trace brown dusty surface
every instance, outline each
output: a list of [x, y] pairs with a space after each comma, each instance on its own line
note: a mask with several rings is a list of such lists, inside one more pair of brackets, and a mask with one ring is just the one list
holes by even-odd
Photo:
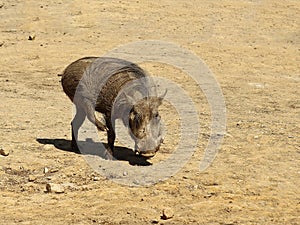
[[[300, 1], [245, 1], [195, 1], [175, 1], [171, 0], [155, 1], [62, 1], [58, 0], [44, 1], [32, 1], [7, 0], [0, 2], [1, 23], [0, 56], [1, 69], [0, 74], [0, 124], [1, 148], [11, 151], [8, 157], [0, 156], [0, 224], [199, 224], [299, 224], [300, 206], [299, 189], [300, 179], [300, 76], [299, 72], [300, 52]], [[152, 186], [135, 188], [121, 185], [94, 173], [81, 155], [70, 151], [70, 122], [72, 118], [72, 105], [62, 90], [58, 76], [69, 63], [83, 56], [102, 55], [113, 48], [129, 42], [149, 39], [157, 39], [176, 43], [190, 50], [202, 58], [214, 73], [223, 91], [227, 108], [227, 133], [220, 151], [211, 167], [201, 174], [197, 168], [208, 140], [210, 111], [204, 96], [191, 79], [179, 70], [162, 64], [148, 63], [142, 65], [149, 71], [176, 81], [185, 89], [199, 106], [198, 110], [202, 128], [199, 138], [198, 148], [191, 160], [172, 178]], [[179, 121], [171, 106], [166, 103], [162, 109], [169, 132], [161, 151], [151, 161], [155, 163], [167, 156], [177, 144]], [[67, 185], [63, 194], [45, 193], [45, 187], [48, 182]], [[162, 211], [169, 208], [175, 213], [172, 219], [161, 220]], [[37, 138], [49, 143], [45, 145], [38, 142]], [[28, 40], [29, 36], [35, 36], [34, 40]], [[50, 170], [43, 173], [45, 166]]]

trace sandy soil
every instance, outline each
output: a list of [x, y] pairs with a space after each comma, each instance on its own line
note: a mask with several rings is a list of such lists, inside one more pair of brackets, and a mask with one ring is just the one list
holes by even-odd
[[[300, 92], [299, 88], [300, 36], [300, 4], [298, 0], [270, 1], [232, 1], [228, 0], [220, 1], [175, 1], [171, 0], [155, 1], [62, 1], [58, 0], [44, 1], [32, 1], [7, 0], [0, 2], [1, 23], [0, 56], [1, 67], [0, 74], [1, 119], [0, 124], [1, 147], [9, 152], [8, 157], [0, 156], [0, 224], [7, 224], [299, 224], [300, 206], [299, 192], [300, 180]], [[203, 59], [216, 76], [225, 97], [227, 110], [227, 133], [216, 160], [205, 172], [199, 173], [198, 166], [209, 137], [210, 113], [206, 99], [193, 81], [181, 71], [170, 66], [153, 63], [145, 63], [141, 65], [150, 72], [173, 80], [182, 86], [199, 106], [198, 112], [202, 127], [197, 150], [189, 162], [176, 174], [166, 181], [147, 187], [130, 187], [118, 184], [96, 173], [86, 162], [82, 155], [72, 152], [70, 148], [70, 122], [72, 118], [72, 105], [62, 90], [58, 76], [69, 63], [83, 56], [101, 56], [113, 48], [134, 41], [149, 39], [170, 41], [190, 50]], [[169, 131], [161, 151], [151, 160], [154, 164], [167, 157], [178, 143], [178, 118], [170, 105], [165, 104], [161, 110]], [[45, 193], [45, 187], [48, 182], [65, 185], [64, 194]], [[173, 218], [165, 220], [161, 219], [162, 211], [169, 207], [174, 213]], [[122, 162], [129, 165], [129, 161]]]

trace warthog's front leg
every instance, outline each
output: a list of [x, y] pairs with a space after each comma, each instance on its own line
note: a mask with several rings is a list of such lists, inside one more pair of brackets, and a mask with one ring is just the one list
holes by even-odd
[[108, 159], [112, 159], [113, 158], [114, 148], [114, 144], [116, 136], [115, 132], [115, 128], [114, 124], [112, 124], [110, 117], [111, 116], [106, 116], [105, 119], [106, 117], [107, 133], [108, 146], [106, 150], [107, 150], [107, 157]]

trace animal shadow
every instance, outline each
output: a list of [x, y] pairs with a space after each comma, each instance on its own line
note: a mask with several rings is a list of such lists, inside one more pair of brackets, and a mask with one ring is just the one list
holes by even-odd
[[[106, 149], [107, 145], [106, 143], [102, 143], [102, 145], [98, 145], [101, 143], [97, 143], [90, 139], [86, 139], [86, 141], [78, 141], [77, 143], [80, 149], [84, 149], [83, 151], [75, 150], [72, 149], [70, 140], [62, 139], [61, 139], [36, 138], [38, 139], [35, 140], [41, 144], [49, 144], [60, 150], [68, 152], [73, 152], [78, 154], [89, 155], [95, 155], [99, 156], [105, 160], [104, 151], [99, 150], [99, 146], [104, 146]], [[137, 155], [130, 149], [125, 147], [119, 146], [115, 146], [114, 151], [114, 158], [121, 161], [128, 161], [129, 165], [146, 166], [152, 165], [152, 163], [148, 162], [147, 159], [141, 156]]]

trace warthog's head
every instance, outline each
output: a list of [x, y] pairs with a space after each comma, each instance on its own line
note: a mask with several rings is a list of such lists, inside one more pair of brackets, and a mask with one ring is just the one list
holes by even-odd
[[129, 124], [130, 132], [132, 137], [135, 141], [135, 151], [140, 155], [144, 157], [153, 157], [158, 150], [159, 150], [160, 146], [163, 141], [164, 130], [159, 113], [158, 109], [161, 104], [166, 93], [160, 97], [146, 97], [142, 99], [135, 103], [130, 111], [129, 116]]

